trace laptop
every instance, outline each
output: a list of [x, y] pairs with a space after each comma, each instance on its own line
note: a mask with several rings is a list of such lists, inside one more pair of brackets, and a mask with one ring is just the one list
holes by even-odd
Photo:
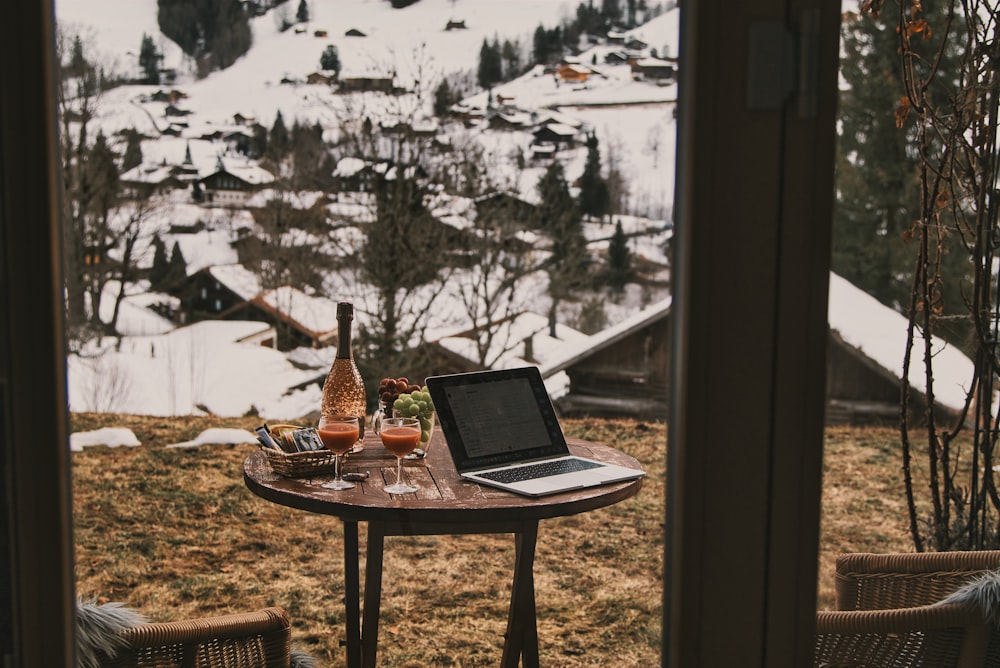
[[643, 471], [571, 455], [537, 366], [512, 369], [487, 371], [427, 377], [426, 381], [440, 424], [457, 471], [464, 479], [529, 496], [539, 496], [628, 480], [644, 476]]

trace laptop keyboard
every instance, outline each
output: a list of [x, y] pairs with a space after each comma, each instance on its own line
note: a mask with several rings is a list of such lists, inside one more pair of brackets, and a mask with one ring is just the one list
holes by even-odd
[[602, 466], [598, 463], [579, 459], [562, 459], [506, 469], [477, 474], [481, 477], [501, 483], [511, 483], [585, 470]]

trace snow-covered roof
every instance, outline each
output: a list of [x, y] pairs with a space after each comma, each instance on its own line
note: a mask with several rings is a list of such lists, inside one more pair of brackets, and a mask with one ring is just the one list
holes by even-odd
[[289, 193], [275, 190], [270, 188], [266, 188], [256, 193], [246, 201], [245, 206], [251, 208], [263, 208], [271, 201], [277, 199], [283, 199], [292, 209], [303, 210], [310, 209], [321, 199], [325, 197], [325, 193], [317, 191], [306, 191]]
[[[905, 316], [888, 307], [838, 275], [831, 273], [830, 278], [828, 315], [830, 328], [838, 333], [841, 338], [897, 378], [902, 378], [902, 365], [906, 344], [908, 321]], [[937, 404], [952, 410], [960, 410], [964, 404], [967, 390], [971, 385], [974, 373], [974, 364], [962, 351], [935, 336], [932, 343], [934, 354], [934, 394]], [[921, 356], [917, 353], [911, 366], [909, 381], [910, 387], [926, 395], [926, 385]]]
[[672, 304], [672, 297], [667, 297], [634, 314], [611, 327], [577, 342], [576, 345], [564, 345], [558, 353], [539, 366], [544, 379], [560, 372], [631, 333], [642, 329], [668, 315]]
[[338, 304], [332, 300], [307, 294], [296, 288], [285, 286], [259, 294], [253, 301], [264, 306], [277, 313], [283, 314], [288, 320], [297, 324], [302, 330], [322, 339], [332, 338], [337, 328], [336, 310]]
[[347, 157], [339, 160], [333, 173], [333, 177], [350, 177], [362, 171], [367, 164], [365, 160], [354, 157]]
[[545, 126], [545, 127], [557, 135], [570, 137], [575, 136], [578, 129], [572, 126], [560, 123], [551, 123]]
[[156, 184], [164, 182], [172, 176], [172, 170], [170, 166], [164, 165], [159, 165], [141, 164], [123, 173], [120, 177], [121, 181], [126, 182]]
[[248, 183], [254, 185], [263, 185], [271, 183], [275, 180], [274, 175], [250, 161], [246, 160], [237, 160], [229, 158], [219, 157], [219, 166], [228, 173], [239, 178]]
[[[584, 334], [566, 325], [556, 324], [555, 337], [550, 336], [548, 318], [536, 313], [524, 312], [508, 320], [492, 325], [493, 337], [490, 348], [487, 352], [486, 359], [492, 362], [492, 368], [498, 369], [535, 364], [552, 357], [568, 345], [572, 346], [591, 338]], [[465, 333], [441, 338], [437, 343], [447, 350], [469, 361], [478, 362], [479, 358], [476, 341]]]
[[636, 60], [636, 66], [644, 68], [661, 67], [674, 67], [674, 64], [668, 61], [659, 58], [648, 57]]
[[207, 271], [218, 282], [243, 299], [249, 301], [261, 291], [260, 281], [255, 274], [240, 264], [228, 264], [208, 267]]

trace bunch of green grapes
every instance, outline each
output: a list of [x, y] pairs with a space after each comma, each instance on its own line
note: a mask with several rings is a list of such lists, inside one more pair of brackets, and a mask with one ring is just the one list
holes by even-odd
[[415, 391], [400, 394], [393, 404], [394, 413], [401, 417], [418, 417], [421, 427], [421, 447], [425, 447], [430, 438], [432, 426], [434, 407], [427, 387], [423, 386]]

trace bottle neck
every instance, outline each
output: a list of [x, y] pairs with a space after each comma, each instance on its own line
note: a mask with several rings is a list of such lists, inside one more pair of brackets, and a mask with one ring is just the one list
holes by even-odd
[[336, 359], [348, 359], [352, 358], [351, 342], [352, 334], [352, 314], [348, 312], [345, 308], [338, 309], [338, 342]]

